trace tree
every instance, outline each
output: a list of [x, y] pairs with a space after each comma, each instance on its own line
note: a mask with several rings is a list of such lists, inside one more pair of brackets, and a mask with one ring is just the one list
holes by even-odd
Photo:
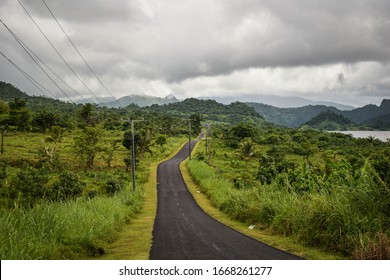
[[78, 116], [79, 126], [83, 128], [87, 126], [95, 126], [98, 124], [98, 120], [97, 116], [95, 112], [95, 108], [92, 104], [88, 103], [84, 105], [83, 106], [80, 110], [79, 109]]
[[100, 145], [100, 141], [102, 137], [102, 130], [97, 127], [85, 127], [74, 140], [74, 151], [77, 157], [79, 157], [85, 166], [86, 169], [90, 169], [93, 167], [95, 159], [97, 155], [102, 149]]
[[256, 152], [256, 145], [252, 140], [251, 138], [245, 138], [244, 141], [240, 142], [239, 145], [238, 153], [241, 158], [247, 163], [250, 159], [254, 157]]
[[47, 112], [46, 110], [41, 110], [33, 116], [32, 122], [33, 126], [37, 128], [39, 131], [43, 132], [55, 125], [57, 124], [60, 118], [59, 115], [51, 112]]
[[64, 201], [74, 199], [78, 196], [82, 194], [84, 183], [80, 181], [80, 180], [79, 176], [75, 173], [71, 171], [64, 171], [64, 172], [60, 174], [58, 181], [54, 183], [52, 188], [53, 196], [54, 199], [60, 201]]
[[9, 125], [14, 126], [18, 129], [22, 131], [28, 130], [26, 129], [29, 128], [31, 120], [31, 111], [29, 111], [26, 107], [26, 101], [18, 98], [14, 98], [16, 99], [14, 101], [9, 103], [10, 111]]
[[198, 113], [190, 115], [191, 125], [191, 134], [198, 135], [201, 131], [201, 124], [202, 118], [200, 114]]
[[163, 135], [159, 135], [155, 141], [157, 145], [158, 144], [162, 150], [163, 146], [163, 145], [167, 143], [167, 140], [165, 136]]
[[[140, 130], [135, 132], [134, 135], [134, 141], [136, 153], [136, 155], [141, 156], [146, 152], [152, 154], [150, 147], [152, 143], [151, 135], [149, 130], [142, 129]], [[122, 143], [122, 144], [127, 150], [131, 150], [132, 148], [132, 132], [128, 131], [124, 133], [124, 139]]]
[[10, 109], [8, 104], [0, 99], [0, 115], [9, 115]]

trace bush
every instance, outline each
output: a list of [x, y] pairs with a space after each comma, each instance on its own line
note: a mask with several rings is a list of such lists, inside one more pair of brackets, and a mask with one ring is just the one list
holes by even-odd
[[106, 182], [105, 186], [105, 190], [107, 194], [112, 195], [117, 192], [118, 192], [123, 189], [125, 184], [123, 180], [117, 180], [113, 178], [112, 178]]
[[48, 188], [47, 184], [49, 180], [49, 170], [46, 165], [45, 165], [38, 169], [33, 168], [29, 165], [25, 165], [11, 180], [10, 199], [17, 199], [17, 203], [27, 206], [32, 206], [38, 201], [43, 199], [47, 197], [48, 192]]
[[52, 189], [53, 195], [53, 199], [57, 200], [58, 201], [63, 201], [70, 200], [75, 198], [81, 194], [83, 190], [84, 184], [85, 183], [81, 182], [79, 176], [75, 173], [71, 171], [64, 171], [64, 172], [60, 174], [59, 179], [55, 184], [54, 182]]

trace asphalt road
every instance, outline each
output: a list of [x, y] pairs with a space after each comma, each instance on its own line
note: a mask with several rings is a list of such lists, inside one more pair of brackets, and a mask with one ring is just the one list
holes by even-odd
[[[226, 226], [207, 215], [197, 204], [188, 190], [182, 177], [179, 167], [180, 162], [184, 160], [188, 155], [189, 148], [187, 144], [171, 159], [160, 164], [158, 168], [157, 183], [158, 204], [157, 209], [153, 232], [153, 244], [150, 253], [150, 259], [159, 260], [166, 259], [175, 260], [215, 260], [219, 259], [242, 260], [256, 259], [285, 260], [300, 259], [299, 257], [272, 247], [258, 241], [242, 234]], [[191, 141], [192, 148], [196, 141]]]

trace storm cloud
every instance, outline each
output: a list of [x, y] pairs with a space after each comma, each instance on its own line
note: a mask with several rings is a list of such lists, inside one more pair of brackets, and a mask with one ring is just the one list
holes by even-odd
[[[253, 94], [291, 95], [351, 103], [355, 102], [355, 95], [366, 96], [361, 102], [375, 102], [388, 96], [390, 47], [390, 2], [385, 0], [356, 0], [338, 1], [292, 0], [288, 1], [224, 0], [209, 1], [205, 0], [121, 0], [109, 1], [45, 0], [76, 45], [106, 85], [117, 96], [138, 92], [162, 96], [174, 92], [180, 98], [191, 96]], [[11, 28], [78, 90], [83, 91], [82, 87], [67, 70], [23, 10], [16, 0], [5, 0], [0, 3], [0, 18]], [[41, 0], [20, 0], [89, 86], [100, 95], [105, 94], [90, 74], [70, 45]], [[4, 27], [0, 26], [0, 50], [27, 71], [36, 72], [36, 67], [17, 44]], [[9, 70], [12, 66], [1, 58], [0, 80], [7, 80], [28, 91], [31, 87], [17, 72]], [[44, 79], [41, 74], [36, 74], [37, 79]]]

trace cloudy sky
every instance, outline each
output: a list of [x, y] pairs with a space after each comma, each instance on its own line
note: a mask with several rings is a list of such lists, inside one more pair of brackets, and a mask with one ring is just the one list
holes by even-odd
[[[172, 93], [179, 98], [207, 96], [235, 96], [238, 100], [245, 95], [297, 96], [314, 100], [323, 100], [358, 106], [369, 103], [378, 104], [384, 98], [390, 98], [390, 1], [386, 0], [197, 0], [45, 0], [61, 25], [111, 94], [117, 97], [137, 93], [159, 96], [165, 96]], [[67, 95], [73, 99], [92, 96], [90, 90], [97, 96], [110, 95], [95, 78], [70, 44], [42, 0], [19, 0], [81, 80], [74, 75], [55, 52], [23, 9], [17, 0], [0, 0], [0, 19], [34, 52], [71, 87], [74, 91], [50, 74]], [[41, 71], [4, 26], [0, 22], [0, 51], [59, 98], [67, 100], [65, 96]], [[29, 94], [42, 95], [10, 62], [0, 55], [0, 80], [12, 83]]]

